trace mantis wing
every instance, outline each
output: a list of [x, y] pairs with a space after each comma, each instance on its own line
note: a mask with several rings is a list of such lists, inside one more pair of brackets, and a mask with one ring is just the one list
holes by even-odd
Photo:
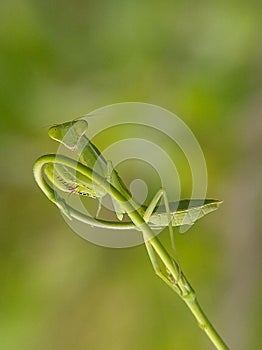
[[[187, 199], [169, 203], [170, 209], [171, 214], [172, 226], [193, 225], [197, 220], [220, 207], [222, 201], [213, 199], [207, 199], [203, 200], [199, 199], [195, 199], [189, 200]], [[161, 204], [157, 209], [150, 217], [149, 222], [150, 226], [162, 227], [168, 225], [168, 214], [164, 211], [165, 207]]]

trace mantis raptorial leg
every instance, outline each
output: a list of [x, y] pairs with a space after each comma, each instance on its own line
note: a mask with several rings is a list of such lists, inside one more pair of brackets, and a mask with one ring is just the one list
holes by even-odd
[[[79, 162], [96, 172], [101, 176], [105, 178], [114, 186], [127, 198], [132, 198], [130, 193], [116, 171], [110, 163], [106, 161], [101, 153], [85, 134], [88, 128], [88, 123], [84, 120], [73, 120], [73, 121], [64, 123], [59, 125], [55, 125], [49, 129], [48, 133], [51, 138], [62, 144], [71, 151], [77, 151], [79, 158]], [[74, 192], [83, 195], [88, 195], [99, 200], [99, 204], [97, 212], [97, 216], [101, 208], [101, 198], [107, 194], [100, 186], [94, 185], [90, 179], [86, 178], [87, 187], [82, 189], [81, 193], [78, 191]], [[124, 212], [122, 207], [116, 200], [112, 200], [114, 205], [116, 214], [119, 220], [122, 220]]]

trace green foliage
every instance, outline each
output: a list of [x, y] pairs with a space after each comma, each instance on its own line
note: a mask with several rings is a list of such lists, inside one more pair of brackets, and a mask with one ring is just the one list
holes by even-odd
[[[216, 320], [219, 328], [235, 349], [257, 348], [261, 346], [260, 324], [261, 318], [260, 299], [256, 297], [261, 292], [260, 261], [261, 220], [259, 211], [261, 199], [258, 167], [260, 163], [260, 142], [261, 38], [261, 1], [238, 2], [233, 0], [189, 2], [168, 0], [164, 3], [157, 1], [124, 2], [44, 1], [15, 0], [0, 2], [0, 43], [1, 47], [0, 64], [1, 86], [0, 93], [1, 135], [0, 139], [1, 227], [0, 262], [1, 293], [0, 335], [2, 348], [26, 350], [32, 348], [42, 350], [50, 348], [69, 350], [75, 347], [80, 350], [88, 348], [141, 349], [149, 347], [154, 350], [174, 348], [201, 349], [209, 347], [198, 330], [187, 326], [191, 321], [170, 293], [162, 300], [164, 288], [149, 272], [152, 268], [146, 262], [144, 249], [108, 250], [87, 244], [66, 227], [57, 212], [39, 193], [31, 173], [32, 164], [41, 153], [54, 151], [54, 145], [45, 137], [48, 125], [79, 116], [107, 104], [125, 101], [143, 101], [163, 106], [179, 115], [194, 131], [204, 151], [209, 171], [209, 192], [225, 201], [220, 211], [193, 226], [187, 235], [179, 236], [177, 240], [178, 250], [183, 252], [183, 264], [205, 302], [205, 307]], [[158, 184], [148, 170], [152, 194], [158, 189]], [[118, 169], [126, 182], [130, 181], [132, 172]], [[186, 182], [183, 187], [185, 199], [191, 191]], [[217, 284], [223, 297], [217, 303]], [[99, 140], [95, 144], [103, 148], [107, 140]], [[159, 333], [164, 335], [160, 342]]]

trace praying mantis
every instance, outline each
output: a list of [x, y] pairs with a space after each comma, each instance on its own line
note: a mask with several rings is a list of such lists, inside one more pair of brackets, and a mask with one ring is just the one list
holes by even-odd
[[[217, 209], [222, 201], [211, 199], [199, 199], [183, 200], [169, 203], [165, 189], [159, 189], [148, 206], [140, 205], [133, 199], [131, 194], [110, 161], [106, 161], [100, 152], [85, 134], [88, 128], [88, 123], [84, 120], [79, 119], [50, 127], [48, 132], [49, 136], [63, 145], [72, 152], [77, 152], [79, 162], [63, 155], [48, 154], [40, 157], [33, 166], [33, 171], [36, 182], [49, 200], [55, 204], [68, 219], [75, 219], [91, 225], [111, 229], [136, 229], [142, 232], [146, 248], [155, 273], [172, 289], [181, 297], [191, 311], [200, 326], [205, 332], [217, 349], [222, 350], [230, 350], [228, 348], [198, 304], [194, 290], [183, 273], [177, 258], [173, 230], [173, 226], [190, 225], [203, 216]], [[68, 204], [60, 195], [60, 191], [81, 196], [88, 196], [99, 200], [98, 210], [95, 218], [80, 212]], [[109, 221], [98, 218], [102, 199], [107, 193], [111, 196], [118, 221]], [[153, 231], [168, 226], [173, 254], [169, 253], [156, 236]], [[131, 221], [123, 221], [124, 214], [128, 215]], [[162, 197], [165, 205], [158, 205]], [[159, 262], [164, 266], [161, 268]]]
[[[96, 146], [84, 135], [88, 129], [88, 123], [84, 120], [80, 119], [53, 126], [49, 129], [48, 133], [50, 137], [62, 144], [71, 151], [77, 151], [79, 158], [79, 162], [95, 171], [115, 187], [127, 200], [131, 200], [131, 194], [113, 166], [111, 161], [106, 161]], [[166, 191], [161, 188], [155, 195], [148, 207], [143, 206], [141, 207], [132, 199], [133, 203], [146, 222], [156, 226], [167, 226], [170, 220], [172, 226], [186, 225], [192, 225], [196, 220], [217, 208], [221, 201], [213, 200], [183, 200], [179, 202], [168, 203]], [[62, 166], [57, 165], [55, 167], [47, 169], [46, 173], [49, 179], [53, 176], [53, 182], [62, 191], [99, 199], [99, 205], [96, 217], [101, 210], [101, 202], [106, 193], [101, 187], [94, 185], [89, 179], [78, 174], [74, 174], [68, 169]], [[123, 218], [124, 211], [119, 202], [112, 198], [112, 200], [117, 218], [121, 221]], [[157, 212], [155, 211], [162, 196], [164, 200], [164, 211], [161, 211], [161, 206]]]
[[[86, 135], [88, 128], [88, 123], [82, 118], [50, 127], [48, 131], [49, 137], [65, 146], [69, 150], [78, 154], [78, 162], [97, 174], [100, 178], [114, 187], [135, 209], [152, 230], [168, 226], [172, 249], [176, 256], [176, 251], [173, 230], [173, 226], [192, 225], [196, 220], [210, 212], [217, 209], [221, 201], [211, 199], [199, 200], [185, 200], [169, 203], [165, 189], [161, 189], [156, 193], [151, 202], [147, 207], [141, 206], [133, 199], [131, 194], [113, 166], [111, 161], [106, 160], [94, 144], [90, 141]], [[34, 164], [34, 174], [37, 181], [40, 186], [49, 199], [56, 204], [59, 208], [69, 219], [76, 218], [81, 221], [86, 222], [92, 225], [108, 228], [127, 229], [138, 228], [133, 222], [126, 222], [122, 221], [123, 217], [126, 211], [121, 203], [112, 196], [112, 200], [115, 212], [119, 221], [113, 222], [98, 219], [98, 215], [100, 211], [102, 199], [108, 192], [100, 185], [95, 183], [88, 177], [76, 169], [76, 167], [69, 162], [67, 157], [57, 156], [50, 160], [50, 154], [41, 158]], [[99, 200], [99, 204], [96, 216], [96, 218], [92, 218], [77, 211], [66, 204], [64, 200], [60, 198], [48, 183], [58, 190], [82, 196], [88, 196]], [[160, 272], [150, 243], [146, 242], [147, 250], [155, 271]], [[158, 205], [162, 197], [165, 205]]]

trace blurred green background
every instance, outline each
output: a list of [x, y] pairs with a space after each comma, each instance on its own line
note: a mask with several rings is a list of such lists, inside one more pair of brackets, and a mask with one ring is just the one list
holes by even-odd
[[129, 249], [108, 249], [88, 243], [70, 230], [57, 210], [40, 192], [32, 176], [32, 166], [36, 158], [43, 154], [55, 151], [57, 146], [47, 136], [48, 125], [69, 120], [108, 104], [127, 101], [140, 101], [159, 105], [175, 113], [185, 121], [195, 134], [205, 154], [209, 176], [208, 197], [224, 199], [224, 203], [220, 210], [201, 220], [184, 236], [177, 236], [177, 247], [183, 269], [197, 292], [201, 305], [232, 349], [258, 349], [262, 344], [261, 327], [262, 316], [261, 293], [261, 168], [262, 111], [261, 74], [262, 49], [261, 42], [261, 2], [252, 0], [247, 2], [227, 1], [214, 2], [154, 1], [44, 1], [15, 0], [0, 2], [0, 69], [1, 85], [0, 96], [1, 136], [0, 140], [1, 170], [0, 341], [1, 349], [115, 349], [213, 349], [185, 306], [154, 274], [143, 246]]

